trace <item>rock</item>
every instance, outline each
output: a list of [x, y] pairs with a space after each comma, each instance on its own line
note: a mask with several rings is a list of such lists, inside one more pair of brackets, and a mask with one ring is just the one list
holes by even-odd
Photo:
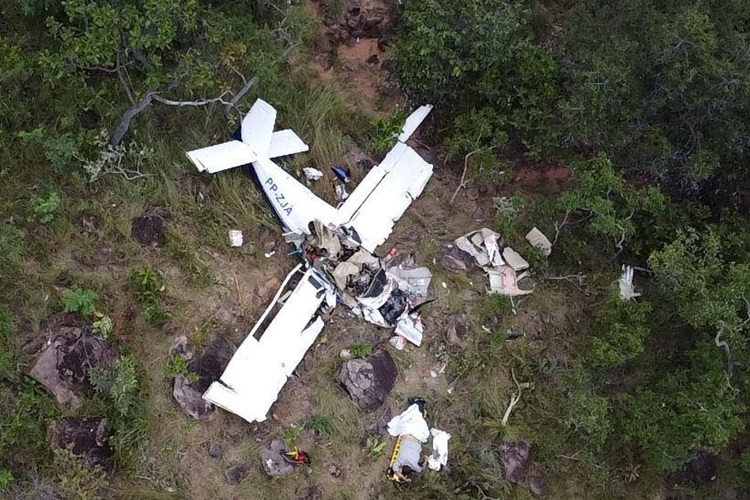
[[703, 486], [715, 480], [718, 474], [718, 460], [716, 455], [705, 450], [698, 450], [694, 459], [689, 462], [688, 468], [691, 479], [696, 486]]
[[388, 406], [383, 406], [378, 412], [376, 418], [372, 421], [366, 425], [366, 431], [370, 434], [383, 435], [387, 430], [387, 423], [391, 420], [392, 416], [392, 409]]
[[381, 406], [390, 392], [393, 388], [397, 374], [397, 368], [390, 354], [383, 350], [379, 350], [371, 356], [360, 359], [353, 359], [343, 363], [336, 376], [337, 381], [341, 384], [352, 400], [356, 404], [364, 411], [369, 412]]
[[290, 475], [294, 472], [294, 466], [283, 459], [281, 455], [285, 448], [284, 442], [279, 439], [274, 439], [269, 446], [261, 449], [260, 455], [263, 469], [266, 474], [271, 477], [282, 477]]
[[236, 350], [235, 346], [225, 338], [217, 338], [197, 357], [188, 362], [188, 374], [181, 374], [175, 378], [173, 388], [173, 396], [186, 414], [197, 420], [206, 420], [212, 418], [216, 410], [215, 406], [202, 398], [203, 394], [214, 381], [218, 380]]
[[32, 355], [37, 353], [43, 348], [45, 343], [45, 339], [41, 337], [36, 337], [31, 339], [24, 344], [22, 348], [23, 352], [26, 354]]
[[375, 54], [371, 55], [366, 61], [368, 64], [378, 64], [379, 62], [379, 57]]
[[208, 451], [208, 455], [212, 458], [219, 460], [224, 456], [224, 450], [222, 445], [218, 443], [214, 442], [209, 446]]
[[175, 356], [180, 356], [188, 360], [192, 359], [194, 354], [193, 347], [189, 343], [187, 336], [183, 335], [178, 335], [173, 341], [169, 351], [170, 357]]
[[233, 465], [225, 471], [224, 475], [227, 482], [232, 485], [237, 485], [241, 483], [245, 479], [246, 479], [249, 473], [248, 469], [242, 465]]
[[119, 356], [115, 348], [93, 331], [83, 319], [75, 315], [63, 313], [59, 313], [50, 316], [42, 321], [41, 330], [44, 339], [44, 349], [29, 374], [53, 394], [59, 403], [67, 410], [72, 410], [80, 405], [82, 397], [90, 393], [93, 389], [88, 378], [89, 369], [96, 368], [111, 369]]
[[471, 255], [461, 250], [454, 245], [450, 244], [442, 245], [442, 250], [443, 254], [439, 262], [440, 265], [447, 270], [456, 273], [463, 274], [469, 272], [474, 266], [474, 260]]
[[155, 247], [162, 247], [166, 242], [166, 235], [171, 215], [165, 209], [158, 207], [152, 207], [143, 215], [132, 220], [131, 229], [131, 236], [144, 246]]
[[449, 318], [446, 333], [446, 341], [449, 347], [449, 350], [454, 354], [458, 354], [462, 351], [463, 345], [463, 339], [465, 338], [468, 331], [468, 325], [469, 323], [468, 316], [464, 314], [460, 314]]
[[331, 464], [328, 466], [328, 470], [332, 477], [336, 478], [340, 478], [343, 474], [343, 470], [337, 465], [335, 464]]
[[323, 500], [323, 491], [318, 485], [304, 488], [299, 491], [297, 495], [297, 500]]
[[515, 443], [505, 442], [501, 444], [498, 453], [501, 464], [501, 472], [502, 478], [510, 482], [518, 484], [524, 481], [531, 462], [531, 444], [524, 440], [521, 440]]
[[213, 317], [216, 322], [222, 325], [233, 328], [237, 328], [241, 322], [242, 316], [239, 306], [236, 302], [229, 298], [225, 298], [220, 305], [219, 309], [216, 312]]
[[548, 490], [548, 483], [546, 478], [538, 475], [531, 478], [529, 482], [529, 488], [532, 493], [533, 494], [538, 497], [544, 497]]
[[103, 417], [70, 417], [50, 423], [48, 427], [48, 439], [52, 450], [70, 448], [75, 455], [81, 457], [84, 465], [88, 468], [100, 467], [105, 470], [111, 470], [114, 464], [113, 456], [114, 452], [108, 441], [113, 434], [112, 429], [107, 419]]

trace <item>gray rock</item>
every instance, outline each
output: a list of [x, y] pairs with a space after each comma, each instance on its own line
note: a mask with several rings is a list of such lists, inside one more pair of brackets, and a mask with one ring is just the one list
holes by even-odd
[[301, 489], [297, 495], [297, 500], [323, 500], [323, 490], [319, 486], [315, 485]]
[[45, 339], [42, 352], [29, 374], [49, 391], [66, 410], [76, 409], [85, 395], [91, 393], [93, 389], [88, 378], [88, 373], [91, 368], [111, 369], [119, 356], [115, 348], [92, 330], [90, 326], [79, 316], [65, 313], [59, 313], [50, 316], [42, 321], [41, 330]]
[[114, 464], [113, 456], [114, 452], [108, 441], [114, 433], [107, 419], [103, 417], [86, 417], [82, 418], [70, 417], [50, 423], [48, 427], [48, 440], [53, 451], [57, 449], [64, 449], [70, 447], [75, 455], [81, 457], [84, 465], [88, 468], [100, 467], [106, 470], [111, 470]]
[[474, 260], [471, 255], [465, 252], [454, 245], [450, 244], [442, 245], [442, 255], [439, 261], [440, 266], [453, 273], [462, 274], [468, 273], [474, 266]]
[[290, 475], [294, 472], [294, 465], [287, 462], [282, 458], [281, 453], [285, 450], [285, 445], [283, 441], [279, 439], [274, 439], [269, 446], [261, 449], [260, 455], [263, 469], [266, 474], [271, 477], [282, 477]]
[[174, 381], [173, 390], [173, 396], [186, 414], [197, 420], [206, 420], [212, 418], [216, 410], [215, 406], [202, 398], [203, 394], [214, 381], [218, 380], [236, 350], [235, 346], [225, 338], [218, 338], [202, 351], [200, 356], [193, 358], [188, 364], [188, 373], [177, 376]]
[[224, 475], [227, 482], [232, 485], [237, 485], [241, 483], [245, 479], [246, 479], [249, 473], [248, 469], [242, 465], [233, 465], [225, 471]]
[[548, 488], [548, 483], [546, 478], [542, 476], [535, 476], [530, 479], [529, 484], [529, 488], [532, 493], [533, 494], [538, 497], [543, 497], [547, 494]]
[[218, 443], [212, 443], [208, 449], [208, 454], [210, 457], [218, 460], [222, 458], [224, 454], [224, 450], [222, 445]]
[[460, 314], [449, 318], [446, 331], [446, 341], [449, 347], [449, 350], [454, 354], [458, 354], [462, 351], [463, 345], [463, 340], [466, 336], [468, 332], [469, 320], [467, 314]]
[[501, 464], [501, 474], [503, 479], [516, 484], [524, 481], [530, 465], [531, 465], [531, 444], [524, 440], [521, 440], [515, 443], [505, 442], [500, 445], [498, 454]]
[[343, 363], [336, 375], [336, 379], [343, 387], [354, 403], [364, 411], [369, 412], [381, 406], [390, 392], [393, 388], [397, 374], [397, 368], [390, 354], [385, 351], [380, 350], [368, 357], [360, 359], [353, 359]]

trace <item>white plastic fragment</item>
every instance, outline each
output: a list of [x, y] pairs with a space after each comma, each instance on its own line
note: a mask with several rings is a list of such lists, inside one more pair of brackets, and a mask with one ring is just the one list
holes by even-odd
[[542, 252], [544, 256], [550, 256], [552, 249], [552, 245], [548, 238], [537, 228], [533, 227], [524, 238], [533, 246], [539, 248]]
[[516, 251], [509, 247], [505, 247], [502, 254], [503, 258], [507, 264], [511, 267], [516, 271], [521, 271], [529, 268], [529, 263]]
[[492, 269], [484, 269], [488, 274], [490, 282], [490, 289], [487, 293], [495, 293], [512, 296], [532, 294], [533, 290], [523, 290], [519, 288], [517, 282], [528, 274], [526, 273], [517, 276], [515, 270], [509, 266], [502, 266]]
[[345, 186], [342, 184], [337, 184], [335, 187], [335, 191], [337, 199], [340, 201], [344, 201], [349, 197], [349, 193], [346, 190]]
[[389, 434], [394, 437], [405, 435], [412, 435], [418, 440], [423, 443], [429, 439], [430, 433], [428, 425], [423, 416], [417, 404], [412, 404], [402, 413], [394, 417], [388, 422], [387, 427]]
[[438, 471], [447, 464], [448, 454], [448, 442], [451, 437], [449, 433], [435, 428], [431, 428], [430, 432], [432, 436], [432, 452], [428, 459], [428, 467], [432, 470]]
[[323, 177], [323, 172], [317, 169], [310, 167], [306, 167], [302, 169], [307, 180], [312, 181], [317, 181]]
[[423, 338], [424, 326], [419, 315], [415, 313], [401, 317], [396, 326], [395, 333], [403, 337], [416, 346], [420, 346]]
[[629, 300], [640, 296], [640, 293], [635, 292], [633, 283], [634, 269], [630, 266], [622, 265], [622, 275], [618, 281], [621, 299], [625, 300]]
[[400, 351], [404, 349], [406, 345], [407, 340], [403, 337], [399, 335], [394, 335], [389, 339], [389, 343], [396, 349]]
[[230, 244], [231, 247], [241, 247], [243, 244], [243, 232], [239, 230], [229, 230], [229, 234]]

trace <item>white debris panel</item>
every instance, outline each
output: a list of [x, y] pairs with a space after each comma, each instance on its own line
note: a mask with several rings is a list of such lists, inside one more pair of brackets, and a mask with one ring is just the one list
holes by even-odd
[[435, 428], [431, 428], [430, 432], [432, 436], [432, 452], [428, 459], [428, 467], [432, 470], [439, 471], [443, 466], [447, 465], [448, 453], [448, 442], [451, 437], [449, 433]]
[[[527, 271], [517, 275], [517, 271], [522, 271], [529, 268], [529, 264], [520, 254], [510, 247], [503, 244], [499, 234], [487, 228], [483, 228], [457, 238], [454, 242], [457, 248], [472, 256], [478, 266], [482, 268], [488, 275], [490, 285], [487, 293], [495, 293], [513, 296], [531, 294], [533, 290], [520, 288], [518, 282], [528, 276]], [[538, 244], [540, 240], [532, 230], [534, 238], [531, 239]], [[537, 230], [538, 234], [543, 234]]]
[[[204, 399], [242, 417], [249, 422], [265, 420], [271, 406], [277, 399], [280, 391], [324, 326], [322, 319], [315, 316], [322, 303], [332, 292], [320, 278], [316, 277], [313, 268], [301, 275], [301, 280], [268, 326], [256, 340], [257, 329], [262, 324], [262, 319], [238, 349], [219, 380], [213, 383], [203, 395]], [[286, 279], [279, 292], [283, 290], [293, 275], [299, 273], [299, 265]], [[280, 294], [276, 296], [263, 317], [267, 316]]]
[[622, 267], [622, 274], [618, 282], [620, 295], [623, 300], [630, 300], [640, 296], [641, 294], [636, 292], [633, 283], [634, 271], [633, 267], [624, 265]]

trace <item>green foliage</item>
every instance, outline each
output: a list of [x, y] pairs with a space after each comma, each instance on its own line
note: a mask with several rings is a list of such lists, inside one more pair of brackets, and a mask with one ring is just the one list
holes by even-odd
[[150, 267], [145, 267], [136, 269], [132, 272], [129, 280], [134, 292], [136, 298], [140, 303], [143, 313], [147, 320], [156, 326], [163, 326], [169, 319], [169, 315], [163, 308], [163, 300], [166, 288], [162, 277], [157, 271]]
[[78, 313], [85, 317], [92, 317], [96, 311], [95, 302], [98, 297], [94, 291], [77, 286], [65, 293], [62, 298], [62, 304], [65, 312], [70, 313]]
[[91, 382], [97, 392], [107, 398], [111, 403], [111, 420], [117, 432], [112, 441], [120, 459], [127, 464], [144, 438], [147, 430], [146, 411], [137, 364], [133, 357], [121, 357], [116, 362], [114, 367], [110, 370], [97, 367], [90, 370], [88, 374]]
[[715, 203], [727, 206], [736, 187], [732, 182], [743, 182], [745, 178], [747, 151], [744, 140], [748, 132], [745, 117], [750, 109], [750, 90], [740, 83], [750, 78], [750, 66], [741, 55], [748, 48], [746, 28], [750, 16], [741, 1], [722, 2], [623, 0], [607, 3], [596, 0], [577, 2], [566, 17], [567, 53], [572, 62], [568, 76], [569, 96], [562, 109], [573, 140], [579, 143], [599, 146], [618, 158], [630, 170], [644, 172], [688, 195], [722, 188], [725, 194], [714, 198]]
[[61, 491], [67, 498], [73, 498], [83, 500], [94, 500], [101, 497], [101, 490], [109, 484], [105, 473], [100, 467], [88, 468], [84, 465], [82, 458], [73, 453], [73, 444], [67, 448], [55, 450], [55, 454], [54, 467], [58, 474], [58, 478]]
[[96, 312], [95, 315], [98, 319], [93, 322], [92, 326], [93, 330], [100, 334], [103, 338], [110, 341], [114, 339], [114, 324], [111, 317], [107, 316], [102, 313]]
[[52, 190], [46, 196], [37, 195], [32, 198], [31, 214], [29, 216], [29, 221], [37, 221], [46, 224], [50, 223], [54, 218], [56, 213], [60, 207], [61, 203], [61, 199], [59, 195], [56, 191]]
[[644, 344], [650, 332], [648, 324], [648, 316], [651, 310], [650, 304], [646, 302], [638, 302], [631, 300], [623, 300], [619, 295], [619, 291], [613, 290], [608, 296], [605, 303], [597, 313], [595, 327], [596, 331], [586, 354], [587, 365], [596, 370], [606, 371], [623, 365], [639, 356], [644, 350]]
[[186, 376], [193, 381], [197, 381], [199, 378], [198, 374], [190, 372], [187, 359], [185, 357], [178, 355], [173, 355], [170, 359], [166, 367], [165, 372], [165, 377], [172, 379], [182, 375]]
[[[550, 119], [550, 111], [558, 97], [558, 70], [556, 62], [549, 52], [532, 42], [533, 36], [529, 21], [527, 2], [502, 0], [473, 0], [465, 3], [446, 0], [427, 0], [408, 4], [401, 21], [402, 36], [397, 45], [399, 75], [407, 91], [414, 93], [419, 99], [439, 103], [450, 102], [450, 108], [444, 111], [456, 116], [456, 124], [447, 135], [456, 135], [451, 146], [453, 155], [462, 156], [479, 147], [499, 147], [510, 137], [517, 138], [534, 157], [539, 156], [544, 148], [556, 142], [557, 133]], [[484, 129], [480, 134], [470, 133], [478, 116]]]
[[566, 425], [576, 430], [586, 443], [589, 452], [597, 454], [603, 451], [612, 432], [612, 423], [610, 419], [611, 408], [609, 400], [605, 397], [596, 395], [586, 391], [574, 391], [568, 401], [568, 413], [565, 421]]
[[6, 488], [10, 485], [14, 478], [12, 474], [9, 470], [4, 469], [0, 469], [0, 491]]
[[311, 430], [318, 435], [322, 435], [330, 437], [335, 434], [336, 429], [331, 420], [325, 417], [315, 417], [317, 418], [310, 419], [303, 422], [302, 427], [304, 429]]
[[406, 116], [402, 109], [398, 109], [389, 116], [375, 121], [375, 130], [373, 140], [372, 138], [373, 148], [377, 151], [384, 151], [393, 147], [397, 141], [398, 137], [402, 131], [405, 124]]
[[364, 358], [372, 355], [372, 346], [368, 344], [356, 344], [349, 347], [348, 349], [351, 354], [353, 358]]

